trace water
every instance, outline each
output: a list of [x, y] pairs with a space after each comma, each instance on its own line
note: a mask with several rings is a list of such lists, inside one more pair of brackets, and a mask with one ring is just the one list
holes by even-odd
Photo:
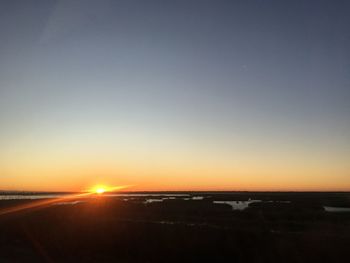
[[[162, 202], [169, 199], [175, 199], [179, 198], [183, 200], [197, 200], [199, 201], [205, 198], [202, 196], [192, 196], [189, 194], [157, 194], [151, 193], [153, 194], [123, 193], [112, 193], [108, 194], [104, 194], [104, 196], [113, 197], [127, 197], [122, 200], [127, 201], [134, 198], [133, 197], [146, 197], [144, 204], [158, 202]], [[66, 194], [0, 194], [0, 200], [30, 200], [47, 199], [58, 198], [63, 197], [68, 195]], [[249, 204], [253, 203], [262, 202], [262, 200], [249, 200], [247, 201], [213, 201], [214, 204], [227, 204], [231, 206], [233, 210], [243, 210], [249, 207]], [[338, 207], [324, 206], [325, 212], [350, 212], [350, 207]], [[62, 202], [54, 205], [74, 205], [79, 203], [83, 201], [73, 201], [71, 202]], [[290, 203], [290, 201], [275, 201], [278, 202]], [[266, 201], [269, 202], [274, 202], [272, 201]]]
[[350, 212], [350, 208], [340, 207], [334, 207], [324, 206], [325, 211], [328, 212]]
[[[163, 196], [165, 197], [157, 198], [150, 198], [145, 200], [144, 203], [146, 203], [163, 202], [165, 200], [173, 200], [177, 198], [175, 197], [180, 197], [181, 199], [186, 201], [189, 200], [203, 200], [204, 198], [203, 196], [199, 196], [187, 197], [185, 197], [190, 195], [158, 195], [153, 195], [155, 196]], [[147, 195], [149, 196], [144, 196], [147, 197], [154, 196], [152, 195]]]
[[145, 204], [150, 203], [159, 202], [163, 202], [164, 199], [146, 199], [146, 201], [144, 201]]
[[63, 194], [51, 194], [39, 195], [41, 194], [35, 195], [36, 194], [32, 195], [0, 195], [0, 200], [32, 200], [43, 199], [56, 198], [66, 196]]
[[61, 202], [53, 204], [54, 205], [75, 205], [79, 203], [83, 203], [85, 201], [73, 201], [69, 202]]
[[117, 196], [126, 197], [161, 197], [184, 197], [191, 196], [188, 194], [161, 194], [163, 193], [155, 194], [138, 194], [134, 193], [128, 194], [118, 193], [120, 194], [114, 193], [110, 193], [112, 194], [103, 194], [104, 196], [119, 197]]
[[[0, 200], [31, 200], [44, 199], [57, 198], [67, 196], [69, 196], [69, 194], [11, 194], [0, 194]], [[130, 194], [118, 193], [120, 194], [114, 193], [110, 193], [112, 194], [104, 194], [104, 196], [113, 197], [163, 197], [168, 199], [172, 199], [176, 197], [186, 197], [191, 195], [185, 194]]]
[[220, 204], [227, 204], [231, 206], [233, 210], [243, 210], [249, 207], [249, 204], [259, 202], [263, 202], [260, 200], [249, 200], [247, 201], [213, 201], [213, 203]]

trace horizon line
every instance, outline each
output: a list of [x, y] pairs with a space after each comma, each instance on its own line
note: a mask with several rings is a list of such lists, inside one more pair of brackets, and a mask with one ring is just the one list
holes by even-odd
[[[148, 190], [126, 191], [121, 190], [119, 191], [110, 191], [107, 193], [115, 193], [113, 194], [122, 193], [126, 194], [129, 193], [349, 193], [350, 195], [350, 190]], [[32, 190], [4, 190], [0, 189], [0, 194], [9, 193], [41, 193], [64, 194], [81, 193], [85, 193], [90, 192], [85, 190], [83, 191], [48, 191], [38, 190], [40, 191]]]

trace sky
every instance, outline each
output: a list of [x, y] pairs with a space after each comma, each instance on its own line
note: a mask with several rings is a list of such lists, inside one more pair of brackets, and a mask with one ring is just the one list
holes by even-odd
[[114, 0], [4, 0], [0, 5], [0, 190], [80, 191], [98, 183], [112, 186], [131, 185], [129, 191], [170, 190], [313, 191], [350, 191], [350, 1], [344, 1], [210, 0], [158, 0]]

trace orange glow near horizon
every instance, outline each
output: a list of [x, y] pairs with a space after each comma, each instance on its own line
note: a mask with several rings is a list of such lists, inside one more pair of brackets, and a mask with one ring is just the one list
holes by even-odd
[[96, 188], [96, 193], [99, 194], [103, 194], [106, 190], [103, 188], [98, 188], [97, 190]]
[[99, 195], [104, 193], [110, 191], [109, 188], [105, 187], [107, 186], [101, 185], [97, 185], [93, 187], [89, 190], [87, 191], [93, 194], [99, 194]]
[[121, 190], [129, 187], [132, 185], [128, 185], [116, 186], [112, 187], [104, 185], [96, 185], [88, 190], [89, 193], [96, 194], [100, 195], [105, 193], [107, 192], [111, 192]]
[[7, 208], [3, 209], [0, 209], [0, 216], [24, 211], [28, 210], [39, 209], [44, 208], [57, 203], [78, 200], [82, 198], [88, 198], [94, 195], [95, 194], [101, 195], [106, 192], [108, 192], [120, 190], [129, 187], [129, 185], [110, 187], [105, 186], [101, 185], [96, 185], [96, 186], [92, 188], [87, 192], [80, 193], [76, 194], [68, 195], [62, 197], [40, 200], [36, 200], [28, 203], [22, 204]]
[[39, 152], [35, 149], [24, 148], [23, 152], [9, 152], [5, 155], [0, 155], [0, 190], [27, 191], [53, 191], [76, 192], [83, 191], [96, 193], [97, 186], [102, 187], [107, 192], [126, 189], [128, 191], [350, 191], [350, 180], [348, 174], [350, 162], [343, 156], [312, 155], [301, 152], [297, 154], [285, 153], [264, 152], [253, 149], [244, 151], [236, 148], [221, 152], [211, 148], [201, 151], [194, 149], [190, 149], [182, 151], [175, 145], [170, 145], [171, 150], [160, 147], [150, 151], [151, 147], [145, 147], [132, 152], [125, 150], [125, 154], [121, 155], [118, 150], [107, 152], [108, 147], [102, 147], [104, 151], [92, 148], [83, 152], [63, 149], [55, 145], [53, 152]]
[[78, 192], [82, 190], [89, 192], [98, 184], [108, 192], [124, 188], [109, 189], [109, 186], [127, 185], [129, 191], [301, 191], [350, 191], [350, 179], [349, 175], [350, 165], [347, 149], [339, 148], [309, 147], [307, 141], [282, 144], [283, 140], [270, 140], [266, 138], [242, 137], [227, 141], [220, 136], [197, 138], [175, 138], [145, 130], [132, 129], [128, 130], [111, 128], [102, 131], [94, 130], [83, 137], [84, 131], [89, 131], [88, 126], [84, 130], [68, 129], [58, 135], [55, 131], [46, 132], [40, 135], [26, 134], [16, 136], [0, 149], [0, 190], [39, 191], [55, 191]]

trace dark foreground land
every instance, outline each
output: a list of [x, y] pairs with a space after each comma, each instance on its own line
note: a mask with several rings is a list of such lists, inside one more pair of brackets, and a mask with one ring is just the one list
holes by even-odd
[[[323, 206], [350, 207], [350, 194], [346, 193], [211, 193], [201, 194], [197, 193], [193, 196], [203, 196], [202, 200], [193, 200], [191, 195], [186, 201], [181, 197], [156, 202], [144, 203], [150, 197], [135, 197], [131, 198], [121, 197], [96, 196], [85, 199], [81, 203], [52, 205], [39, 209], [32, 209], [0, 216], [0, 262], [179, 262], [334, 262], [350, 262], [350, 212], [335, 213], [326, 212]], [[264, 201], [257, 203], [251, 203], [249, 207], [242, 211], [236, 211], [226, 204], [214, 204], [213, 200], [247, 200], [250, 198]], [[8, 207], [16, 206], [33, 201], [23, 200], [0, 201], [0, 211]]]

